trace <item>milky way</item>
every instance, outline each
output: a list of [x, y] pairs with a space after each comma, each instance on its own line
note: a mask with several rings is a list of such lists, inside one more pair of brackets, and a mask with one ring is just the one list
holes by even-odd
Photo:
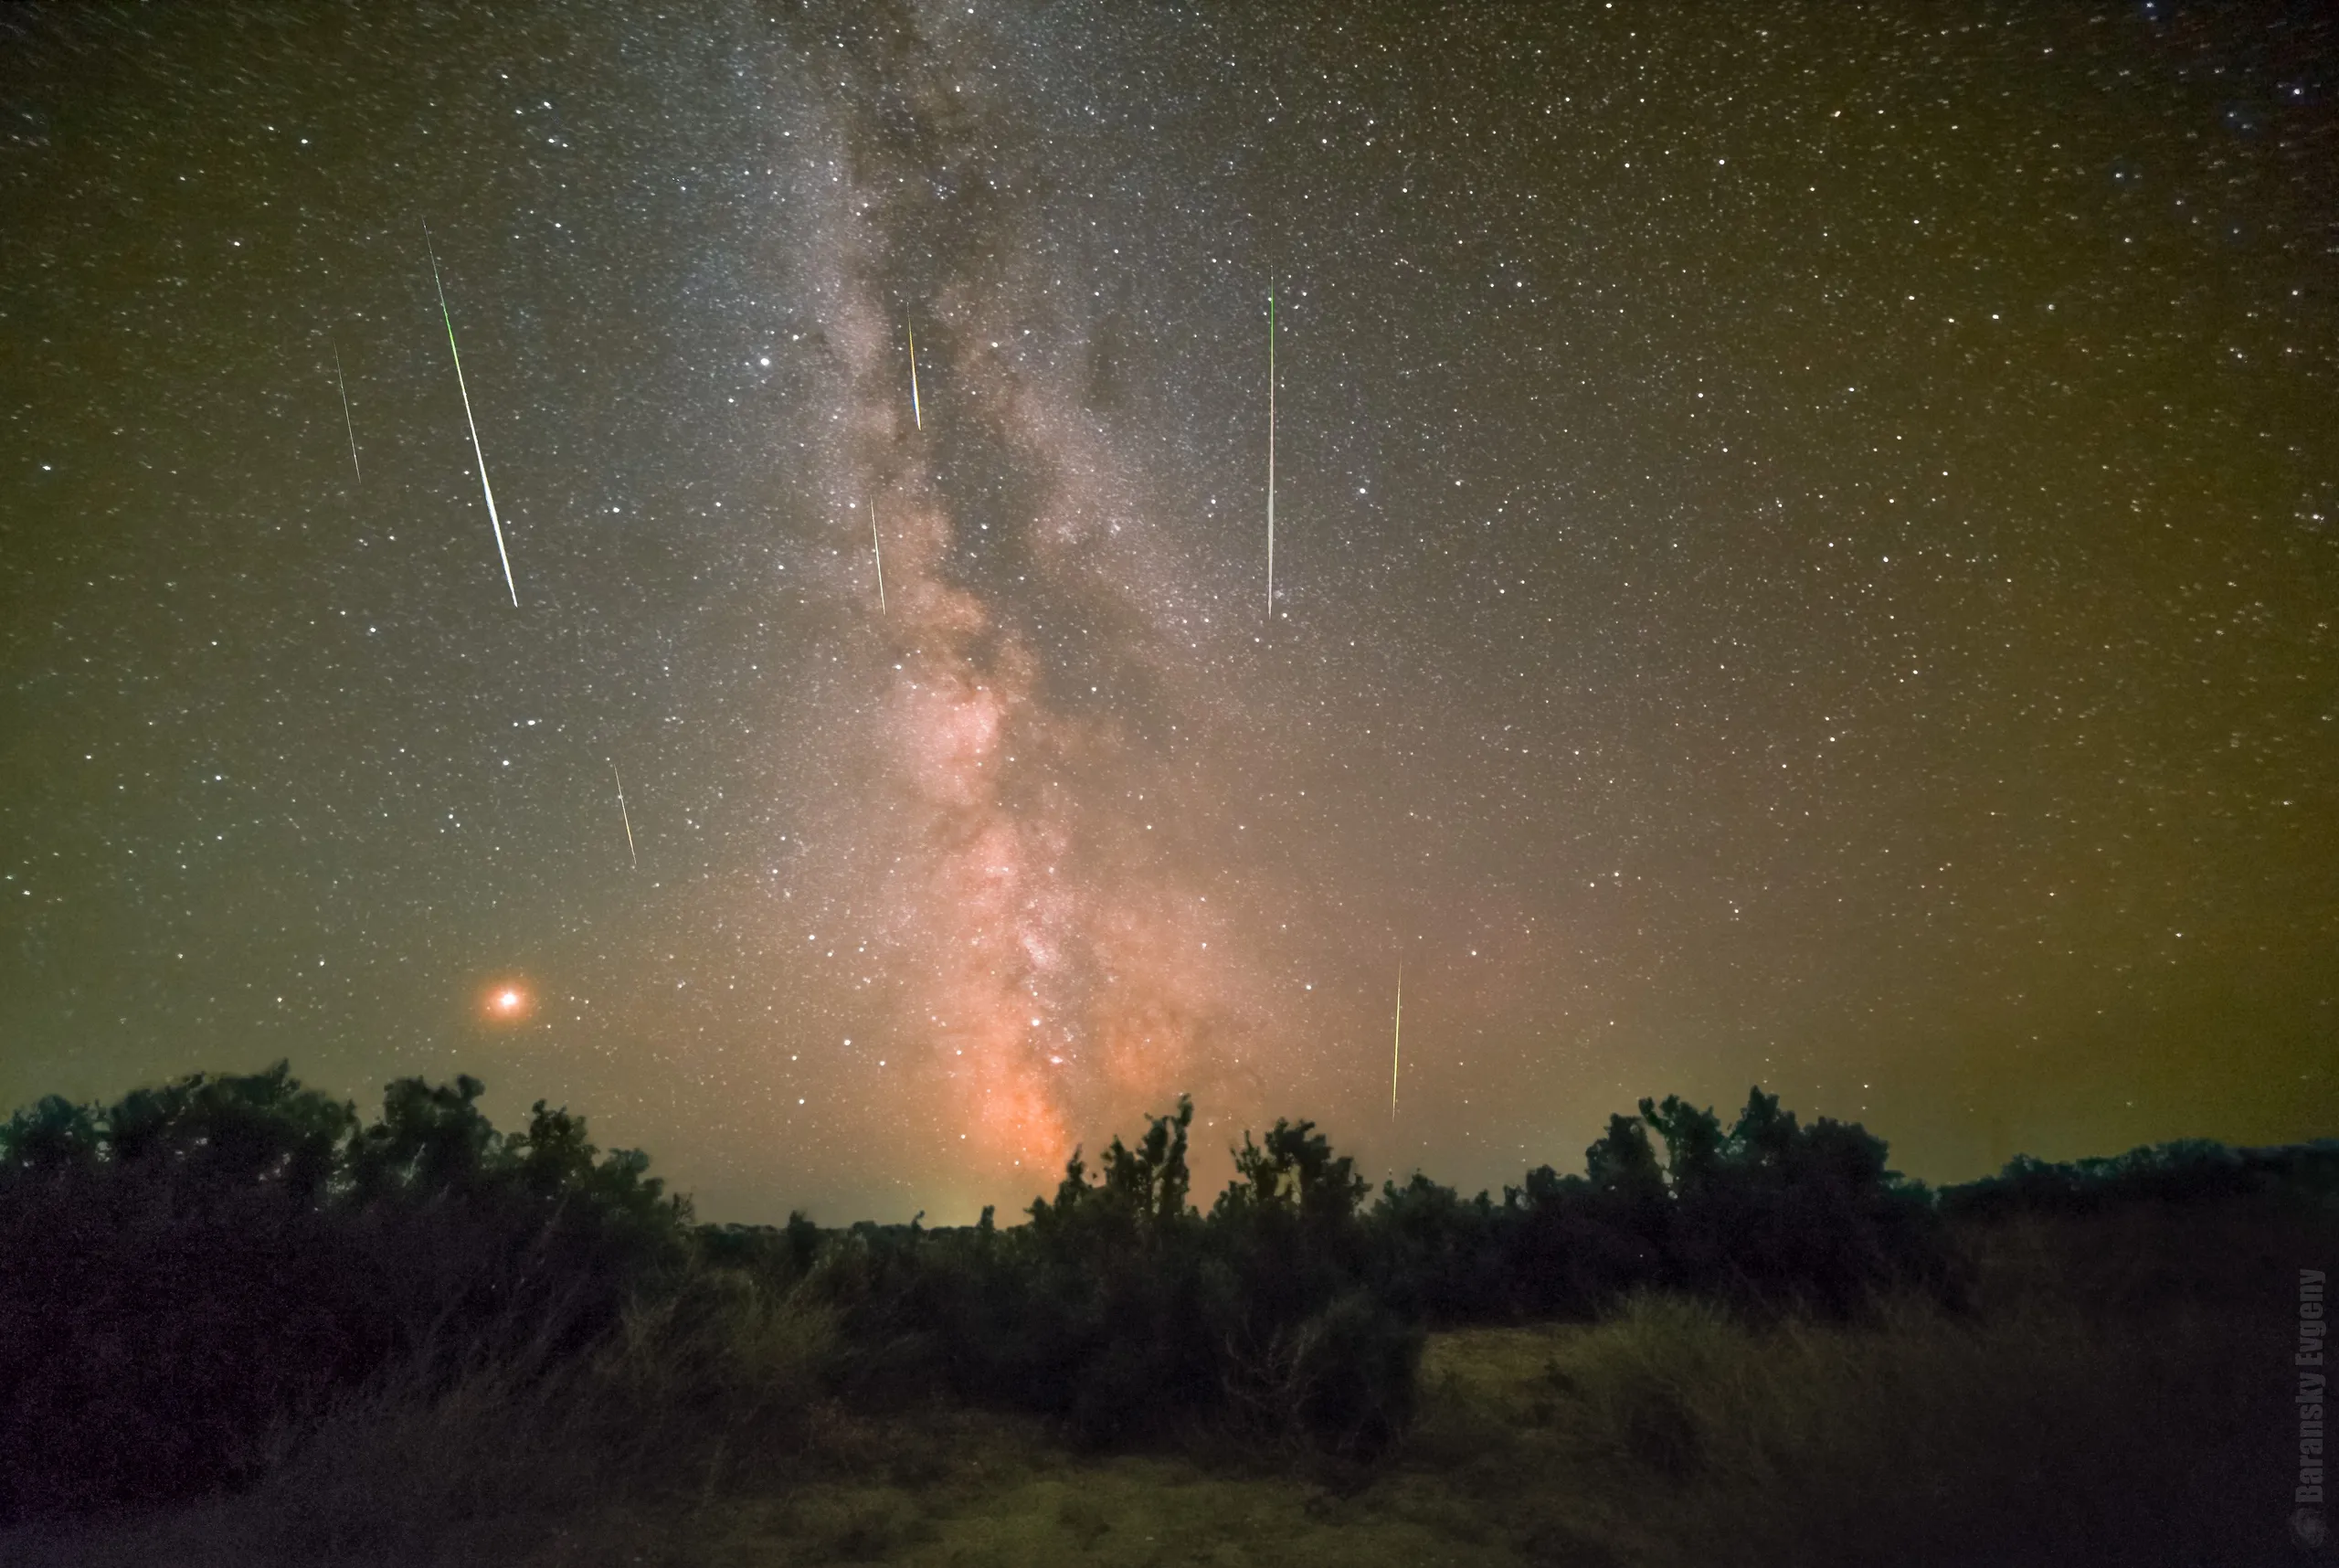
[[[859, 692], [833, 719], [867, 748], [840, 747], [852, 784], [825, 813], [841, 852], [815, 883], [877, 942], [897, 1001], [885, 1033], [911, 1062], [934, 1057], [923, 1084], [936, 1125], [960, 1128], [974, 1160], [1042, 1167], [1063, 1159], [1084, 1131], [1120, 1124], [1185, 1092], [1222, 1090], [1233, 1047], [1259, 1022], [1237, 948], [1207, 903], [1233, 868], [1171, 848], [1212, 808], [1212, 772], [1181, 762], [1168, 736], [1221, 747], [1264, 717], [1226, 694], [1208, 576], [1214, 553], [1161, 512], [1158, 486], [1085, 396], [1083, 355], [1096, 323], [1048, 241], [1044, 171], [1012, 104], [982, 67], [1002, 42], [946, 13], [865, 61], [844, 50], [852, 76], [834, 106], [833, 147], [809, 165], [821, 219], [806, 250], [832, 313], [827, 332], [839, 417], [818, 455], [820, 491], [841, 511], [866, 496], [893, 564], [893, 592], [852, 641]], [[927, 367], [937, 388], [930, 428], [903, 398], [911, 312], [929, 322]], [[849, 568], [827, 586], [845, 602], [862, 598]]]
[[[1735, 1103], [1758, 1080], [1802, 1111], [1866, 1120], [1927, 1176], [2196, 1133], [2262, 1142], [2326, 1132], [2339, 1109], [2339, 654], [2337, 43], [2317, 5], [1640, 8], [958, 5], [174, 11], [27, 10], [1, 18], [0, 275], [0, 1102], [271, 1061], [365, 1101], [393, 1075], [476, 1073], [500, 1118], [565, 1100], [725, 1217], [958, 1218], [1025, 1205], [1067, 1157], [1192, 1094], [1207, 1184], [1244, 1128], [1311, 1116], [1375, 1178], [1419, 1167], [1473, 1189], [1580, 1155], [1606, 1117], [1647, 1093]], [[1274, 302], [1274, 613], [1266, 604], [1270, 296]], [[455, 385], [421, 219], [468, 350]]]

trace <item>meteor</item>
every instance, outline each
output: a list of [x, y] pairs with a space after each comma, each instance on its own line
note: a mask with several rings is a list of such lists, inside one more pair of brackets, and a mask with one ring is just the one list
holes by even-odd
[[435, 249], [431, 248], [426, 220], [423, 225], [436, 288], [456, 370], [468, 425], [472, 440], [484, 497], [507, 585], [514, 609], [519, 607], [514, 581], [484, 464], [484, 461], [460, 360], [460, 354], [435, 259]]
[[1397, 980], [1394, 1033], [1392, 1042], [1392, 1069], [1391, 1107], [1392, 1122], [1396, 1119], [1398, 1078], [1402, 1054], [1402, 959]]
[[1266, 511], [1267, 548], [1266, 593], [1268, 617], [1272, 621], [1274, 597], [1273, 583], [1275, 532], [1275, 303], [1274, 288], [1270, 286], [1269, 379], [1269, 453]]
[[635, 842], [630, 831], [630, 815], [623, 792], [621, 776], [615, 762], [611, 759], [612, 771], [616, 781], [617, 793], [629, 849], [630, 860], [634, 869], [638, 869], [638, 855], [635, 850]]
[[343, 405], [351, 456], [358, 482], [362, 483], [362, 469], [358, 461], [358, 453], [354, 436], [354, 422], [351, 418], [344, 379], [335, 344], [333, 350], [337, 382]]
[[881, 605], [881, 613], [884, 612], [886, 608], [882, 567], [882, 553], [879, 543], [877, 513], [873, 497], [869, 503], [872, 515], [873, 555]]
[[910, 366], [910, 376], [913, 397], [914, 417], [918, 429], [922, 432], [922, 410], [920, 407], [915, 358], [914, 324], [905, 319], [905, 329], [907, 333]]

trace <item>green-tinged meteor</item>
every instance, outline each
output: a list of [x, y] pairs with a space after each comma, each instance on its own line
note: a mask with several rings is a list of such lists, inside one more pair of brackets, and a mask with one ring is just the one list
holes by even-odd
[[1397, 979], [1394, 1030], [1392, 1043], [1392, 1068], [1391, 1105], [1392, 1123], [1397, 1110], [1398, 1079], [1402, 1055], [1402, 960]]
[[1268, 618], [1272, 620], [1274, 612], [1274, 585], [1275, 456], [1275, 296], [1271, 283], [1270, 293], [1269, 377], [1269, 453], [1266, 514], [1267, 547], [1266, 594]]
[[423, 224], [434, 280], [453, 359], [479, 471], [484, 498], [507, 585], [514, 609], [519, 606], [514, 581], [487, 473], [460, 362], [451, 321], [428, 231], [427, 221]]

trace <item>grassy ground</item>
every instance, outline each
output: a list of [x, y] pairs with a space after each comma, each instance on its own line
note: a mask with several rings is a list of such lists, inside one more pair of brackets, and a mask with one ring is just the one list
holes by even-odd
[[250, 1493], [201, 1509], [0, 1540], [0, 1563], [739, 1565], [1343, 1564], [1909, 1564], [2238, 1563], [2285, 1561], [2289, 1270], [2333, 1255], [2327, 1216], [2154, 1216], [2000, 1228], [1970, 1239], [1974, 1311], [1894, 1303], [1863, 1325], [1741, 1324], [1691, 1300], [1643, 1298], [1601, 1324], [1488, 1329], [1434, 1336], [1424, 1364], [1424, 1414], [1400, 1450], [1366, 1468], [1200, 1436], [1170, 1452], [1084, 1457], [1024, 1420], [946, 1409], [859, 1414], [812, 1396], [825, 1329], [786, 1302], [739, 1301], [712, 1328], [648, 1324], [590, 1376], [532, 1393], [484, 1382], [436, 1404], [389, 1393], [312, 1439]]

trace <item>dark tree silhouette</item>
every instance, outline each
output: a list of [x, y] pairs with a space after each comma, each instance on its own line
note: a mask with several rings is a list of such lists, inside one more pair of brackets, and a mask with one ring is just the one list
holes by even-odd
[[831, 1386], [856, 1399], [956, 1397], [1045, 1414], [1093, 1442], [1131, 1441], [1201, 1422], [1278, 1443], [1370, 1454], [1409, 1421], [1424, 1327], [1597, 1314], [1636, 1289], [1688, 1291], [1751, 1313], [1858, 1314], [1890, 1289], [1957, 1296], [1946, 1224], [2274, 1196], [2327, 1205], [2339, 1191], [2339, 1142], [2267, 1150], [2190, 1141], [2063, 1166], [2017, 1159], [1997, 1176], [1936, 1194], [1889, 1170], [1887, 1145], [1860, 1127], [1821, 1118], [1807, 1127], [1756, 1086], [1732, 1125], [1676, 1095], [1612, 1118], [1574, 1176], [1540, 1165], [1501, 1195], [1467, 1198], [1417, 1173], [1375, 1196], [1314, 1122], [1283, 1120], [1233, 1150], [1234, 1176], [1203, 1213], [1191, 1199], [1190, 1100], [1106, 1150], [1093, 1174], [1078, 1151], [1022, 1226], [902, 1225], [692, 1226], [688, 1202], [667, 1195], [640, 1152], [598, 1150], [581, 1117], [536, 1102], [523, 1130], [500, 1133], [480, 1108], [480, 1081], [390, 1083], [376, 1119], [301, 1085], [283, 1063], [249, 1076], [196, 1075], [98, 1107], [46, 1097], [0, 1128], [0, 1521], [113, 1501], [179, 1499], [253, 1475], [269, 1434], [395, 1367], [429, 1383], [492, 1363], [507, 1376], [545, 1372], [600, 1342], [631, 1301], [680, 1301], [687, 1279], [718, 1269], [738, 1289], [792, 1290], [831, 1309], [841, 1332]]
[[402, 1361], [437, 1366], [445, 1375], [524, 1344], [546, 1361], [575, 1353], [612, 1326], [628, 1296], [651, 1287], [686, 1254], [688, 1205], [665, 1198], [640, 1153], [598, 1154], [578, 1118], [538, 1106], [527, 1133], [505, 1139], [478, 1109], [478, 1080], [433, 1086], [410, 1078], [388, 1086], [380, 1119], [362, 1126], [353, 1106], [302, 1086], [282, 1063], [250, 1076], [196, 1075], [98, 1107], [45, 1098], [0, 1131], [0, 1520], [118, 1500], [183, 1498], [253, 1473], [272, 1426], [306, 1419], [334, 1395]]

